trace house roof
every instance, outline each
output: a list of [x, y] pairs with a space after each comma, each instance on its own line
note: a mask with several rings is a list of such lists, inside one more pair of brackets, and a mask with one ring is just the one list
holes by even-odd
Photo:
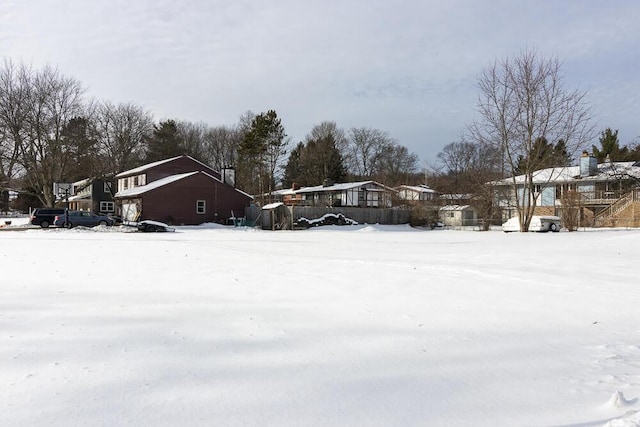
[[170, 184], [188, 177], [199, 173], [203, 173], [214, 179], [217, 179], [203, 172], [199, 172], [191, 172], [173, 175], [154, 181], [148, 184], [131, 188], [126, 190], [120, 191], [115, 194], [115, 197], [125, 197], [136, 196], [147, 192]]
[[75, 201], [86, 200], [91, 200], [91, 194], [89, 193], [83, 193], [83, 194], [71, 196], [68, 199], [69, 202]]
[[281, 202], [274, 202], [276, 203], [271, 203], [263, 206], [262, 209], [263, 210], [269, 210], [274, 209], [280, 206], [281, 206], [285, 205]]
[[173, 161], [184, 156], [178, 156], [158, 161], [146, 164], [117, 174], [115, 178], [137, 174], [138, 174], [159, 165]]
[[401, 190], [403, 189], [420, 193], [436, 193], [438, 192], [425, 185], [420, 185], [414, 186], [406, 185], [402, 185], [398, 187], [397, 186], [396, 190]]
[[187, 158], [201, 165], [208, 170], [213, 170], [211, 167], [192, 157], [187, 155], [178, 156], [162, 160], [150, 163], [128, 170], [120, 173], [115, 176], [117, 178], [134, 175], [136, 175], [160, 165], [164, 164], [169, 163], [178, 159], [183, 158]]
[[[597, 165], [597, 172], [595, 175], [585, 176], [580, 176], [580, 166], [560, 167], [541, 169], [533, 173], [533, 184], [556, 183], [572, 182], [581, 181], [609, 181], [627, 178], [640, 179], [640, 162], [605, 162]], [[497, 185], [513, 185], [513, 178], [506, 178], [493, 183]], [[519, 175], [515, 177], [515, 184], [523, 184], [525, 180], [525, 175]]]
[[[368, 184], [372, 184], [386, 190], [393, 191], [394, 190], [379, 183], [374, 181], [359, 181], [361, 182], [340, 183], [327, 186], [322, 185], [310, 187], [303, 187], [297, 190], [296, 190], [291, 194], [303, 193], [325, 192], [329, 192], [342, 191], [356, 188], [361, 187]], [[285, 194], [289, 194], [291, 193], [283, 193]]]
[[475, 195], [471, 194], [457, 193], [452, 193], [450, 194], [443, 194], [439, 196], [439, 199], [452, 201], [461, 200], [466, 200], [473, 199]]
[[440, 208], [441, 211], [462, 211], [473, 207], [469, 206], [471, 205], [447, 205]]
[[[226, 185], [228, 185], [216, 177], [202, 171], [196, 171], [194, 172], [190, 172], [172, 175], [152, 182], [143, 186], [139, 186], [118, 192], [113, 196], [117, 198], [136, 196], [143, 194], [150, 191], [198, 174], [202, 174], [219, 183]], [[236, 188], [234, 188], [235, 191], [244, 195], [249, 198], [253, 199], [254, 197]]]
[[86, 179], [79, 180], [75, 182], [72, 183], [73, 188], [78, 187], [85, 187], [89, 185], [92, 181], [92, 179], [90, 178], [84, 178]]

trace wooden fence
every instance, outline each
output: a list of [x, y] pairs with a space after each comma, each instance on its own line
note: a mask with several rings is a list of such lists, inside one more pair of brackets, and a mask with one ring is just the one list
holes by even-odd
[[407, 209], [379, 208], [334, 207], [313, 207], [295, 206], [293, 209], [293, 219], [296, 220], [300, 218], [315, 219], [320, 218], [327, 213], [340, 214], [361, 224], [404, 224], [409, 223], [411, 215], [411, 210]]

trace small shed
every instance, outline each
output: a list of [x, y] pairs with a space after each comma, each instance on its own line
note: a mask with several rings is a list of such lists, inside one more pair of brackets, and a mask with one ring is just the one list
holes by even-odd
[[439, 216], [444, 225], [456, 227], [465, 226], [472, 226], [477, 225], [478, 218], [477, 213], [473, 207], [469, 205], [449, 205], [439, 208]]
[[292, 215], [289, 208], [281, 202], [277, 202], [262, 206], [262, 230], [287, 230], [292, 229]]

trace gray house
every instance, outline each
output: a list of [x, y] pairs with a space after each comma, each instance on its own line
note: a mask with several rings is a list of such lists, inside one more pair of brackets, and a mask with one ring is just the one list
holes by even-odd
[[69, 208], [73, 210], [82, 210], [102, 214], [113, 214], [116, 212], [114, 199], [113, 197], [115, 190], [115, 181], [110, 178], [102, 177], [104, 178], [86, 179], [72, 183], [72, 189], [71, 194], [74, 194], [68, 198]]

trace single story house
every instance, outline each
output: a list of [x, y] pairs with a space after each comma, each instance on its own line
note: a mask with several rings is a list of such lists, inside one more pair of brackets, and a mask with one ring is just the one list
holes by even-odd
[[244, 216], [245, 208], [253, 201], [251, 196], [235, 188], [231, 181], [223, 182], [223, 177], [228, 176], [225, 171], [219, 173], [208, 166], [188, 156], [179, 156], [138, 167], [116, 175], [118, 191], [114, 197], [118, 209], [124, 220], [132, 221], [146, 219], [156, 220], [171, 224], [195, 225], [210, 222], [227, 223], [230, 218]]
[[331, 184], [327, 183], [324, 185], [288, 189], [276, 191], [271, 193], [271, 197], [288, 205], [313, 206], [356, 207], [370, 208], [375, 207], [388, 208], [392, 206], [392, 197], [396, 194], [395, 190], [382, 184], [372, 181]]
[[413, 202], [429, 202], [437, 200], [438, 196], [438, 192], [423, 184], [414, 186], [406, 185], [402, 185], [395, 188], [399, 198], [406, 201]]

